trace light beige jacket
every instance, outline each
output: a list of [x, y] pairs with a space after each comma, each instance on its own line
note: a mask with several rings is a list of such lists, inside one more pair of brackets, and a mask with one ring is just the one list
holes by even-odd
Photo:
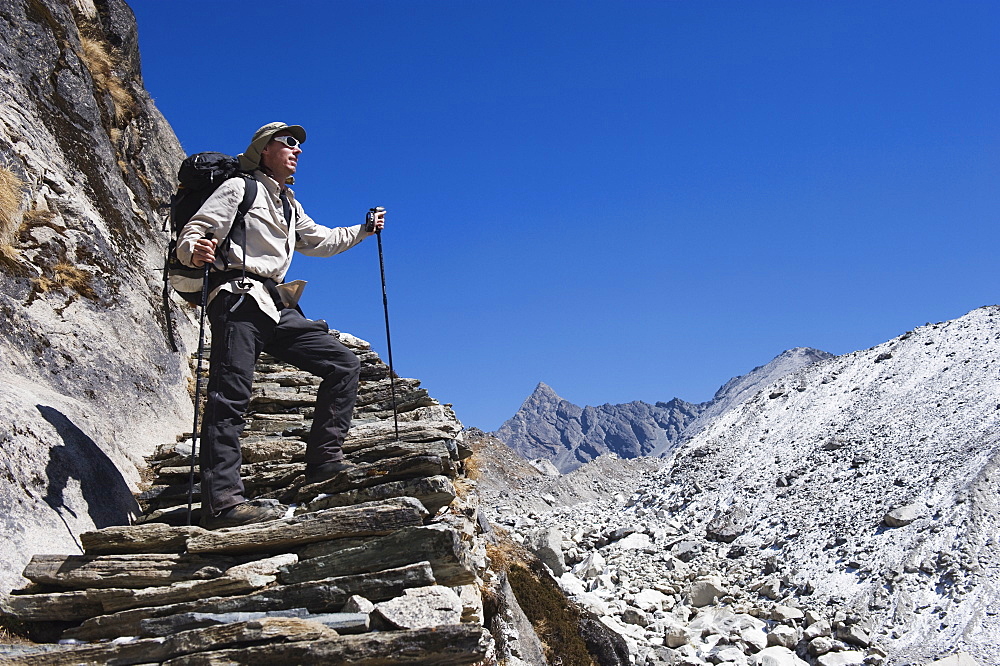
[[[246, 215], [246, 250], [232, 242], [228, 254], [229, 270], [246, 268], [247, 272], [282, 283], [289, 268], [294, 250], [310, 256], [329, 257], [352, 247], [373, 233], [366, 232], [363, 225], [331, 228], [317, 224], [305, 213], [300, 203], [295, 200], [293, 191], [258, 170], [252, 173], [258, 184], [256, 197]], [[178, 241], [177, 256], [185, 265], [192, 266], [194, 242], [210, 233], [221, 242], [229, 233], [245, 191], [245, 179], [232, 177], [221, 185], [182, 229]], [[249, 280], [250, 290], [239, 287], [240, 279], [236, 278], [213, 290], [209, 297], [209, 303], [219, 291], [245, 292], [256, 301], [261, 310], [277, 322], [281, 316], [265, 286], [257, 281]], [[280, 188], [284, 188], [293, 212], [291, 230], [285, 221], [279, 196]], [[299, 283], [297, 288], [280, 289], [285, 303], [290, 306], [296, 305], [303, 283]], [[219, 252], [214, 265], [217, 270], [227, 270]]]

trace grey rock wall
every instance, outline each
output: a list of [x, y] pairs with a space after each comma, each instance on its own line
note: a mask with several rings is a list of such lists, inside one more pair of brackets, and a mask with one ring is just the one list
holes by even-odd
[[5, 538], [0, 543], [0, 592], [24, 582], [17, 575], [31, 552], [78, 552], [75, 534], [125, 519], [136, 508], [130, 492], [138, 480], [137, 465], [161, 438], [152, 433], [182, 431], [190, 421], [188, 350], [195, 336], [190, 312], [173, 302], [164, 309], [159, 268], [162, 264], [161, 205], [168, 201], [183, 150], [143, 87], [133, 14], [124, 1], [9, 0], [0, 5], [0, 168], [14, 187], [4, 207], [0, 243], [0, 465], [7, 483], [0, 485]]

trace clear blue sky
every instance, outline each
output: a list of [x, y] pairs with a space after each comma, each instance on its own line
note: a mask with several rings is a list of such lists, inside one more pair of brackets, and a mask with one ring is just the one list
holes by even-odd
[[[703, 402], [729, 377], [745, 373], [790, 347], [809, 346], [840, 354], [872, 346], [927, 322], [951, 319], [982, 305], [998, 303], [996, 225], [1000, 212], [1000, 2], [715, 2], [379, 1], [286, 3], [131, 0], [138, 19], [145, 83], [187, 151], [241, 152], [255, 128], [274, 119], [306, 126], [308, 133], [295, 191], [313, 218], [333, 226], [359, 223], [368, 207], [381, 204], [390, 210], [383, 238], [395, 365], [401, 376], [416, 377], [442, 402], [451, 402], [464, 424], [492, 431], [514, 413], [540, 380], [577, 405], [680, 399]], [[385, 345], [376, 243], [373, 239], [333, 259], [295, 258], [289, 278], [306, 278], [305, 314], [371, 341], [384, 356]]]

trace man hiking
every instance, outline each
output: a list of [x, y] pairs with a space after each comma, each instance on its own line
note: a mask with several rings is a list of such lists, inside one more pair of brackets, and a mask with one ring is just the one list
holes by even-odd
[[313, 222], [288, 187], [307, 135], [302, 127], [273, 121], [257, 130], [245, 152], [239, 155], [239, 165], [256, 183], [256, 195], [245, 217], [245, 224], [233, 229], [233, 222], [247, 187], [248, 178], [234, 177], [222, 183], [180, 232], [176, 255], [185, 265], [200, 267], [210, 262], [215, 270], [209, 274], [208, 316], [211, 324], [212, 338], [207, 399], [201, 432], [201, 526], [209, 530], [282, 518], [284, 507], [247, 502], [240, 473], [242, 459], [239, 439], [250, 398], [256, 360], [262, 351], [322, 378], [306, 452], [306, 483], [319, 483], [353, 466], [344, 460], [341, 446], [349, 429], [356, 398], [360, 365], [356, 356], [328, 332], [326, 322], [306, 319], [297, 304], [303, 283], [282, 284], [295, 250], [311, 256], [329, 257], [352, 247], [384, 226], [384, 211], [375, 215], [374, 224], [329, 228]]

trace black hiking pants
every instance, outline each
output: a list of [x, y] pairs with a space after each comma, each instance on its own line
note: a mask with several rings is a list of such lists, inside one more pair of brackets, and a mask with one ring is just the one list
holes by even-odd
[[242, 459], [239, 438], [245, 424], [244, 416], [250, 402], [255, 363], [262, 351], [322, 378], [318, 391], [315, 413], [306, 451], [306, 464], [312, 466], [343, 459], [342, 445], [350, 426], [357, 393], [360, 365], [357, 356], [331, 335], [325, 322], [306, 319], [298, 308], [283, 308], [278, 324], [261, 311], [254, 300], [248, 296], [232, 311], [239, 298], [238, 294], [220, 292], [209, 305], [212, 339], [207, 399], [201, 436], [201, 492], [203, 511], [216, 513], [245, 501], [244, 487], [240, 473]]

